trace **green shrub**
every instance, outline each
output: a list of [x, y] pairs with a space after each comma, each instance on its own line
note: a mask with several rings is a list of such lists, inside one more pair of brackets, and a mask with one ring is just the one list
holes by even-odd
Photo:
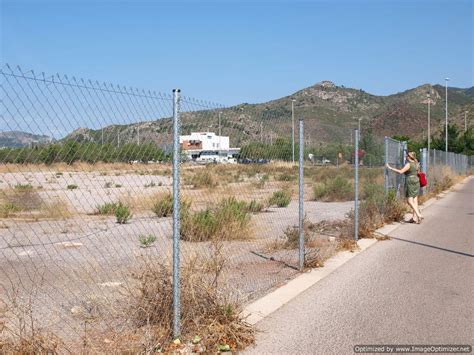
[[328, 189], [325, 183], [316, 183], [313, 187], [313, 191], [314, 199], [316, 200], [320, 200], [324, 199], [327, 195], [328, 193]]
[[150, 246], [155, 242], [157, 238], [152, 234], [148, 234], [150, 235], [140, 235], [139, 238], [139, 242], [141, 246], [145, 248]]
[[247, 211], [251, 213], [255, 213], [260, 212], [264, 209], [264, 205], [263, 204], [256, 201], [257, 200], [252, 200], [247, 206]]
[[279, 181], [285, 182], [289, 182], [293, 181], [297, 179], [297, 175], [286, 172], [282, 173], [283, 174], [278, 175], [276, 179]]
[[279, 190], [274, 192], [272, 196], [269, 200], [269, 206], [276, 206], [281, 208], [283, 207], [287, 207], [289, 204], [291, 200], [291, 191]]
[[21, 211], [21, 208], [20, 208], [16, 205], [13, 203], [9, 202], [2, 205], [0, 205], [0, 218], [7, 218], [11, 216], [13, 214]]
[[151, 182], [144, 185], [145, 188], [156, 187], [156, 183], [155, 182]]
[[173, 197], [171, 193], [168, 193], [155, 203], [152, 209], [152, 210], [156, 215], [158, 217], [168, 217], [172, 215], [173, 213]]
[[34, 187], [30, 184], [17, 184], [16, 186], [15, 184], [15, 189], [20, 190], [32, 190], [33, 188]]
[[193, 185], [194, 189], [209, 188], [213, 188], [218, 186], [218, 182], [215, 178], [212, 173], [206, 170], [202, 171], [198, 171], [191, 177], [186, 177], [185, 182], [189, 185]]
[[246, 229], [250, 220], [250, 215], [248, 212], [248, 207], [246, 203], [241, 201], [237, 201], [234, 197], [223, 199], [215, 208], [211, 208], [191, 214], [186, 208], [181, 214], [181, 239], [189, 241], [205, 241], [213, 239], [229, 240], [236, 239], [241, 239], [245, 238]]
[[[173, 205], [173, 196], [171, 193], [167, 193], [167, 194], [161, 197], [153, 206], [152, 210], [156, 215], [158, 217], [167, 217], [172, 216], [174, 208]], [[187, 213], [191, 206], [191, 202], [181, 198], [180, 210], [182, 215], [183, 211]]]
[[321, 183], [317, 183], [313, 188], [314, 198], [315, 200], [319, 200], [327, 202], [338, 201], [348, 201], [353, 200], [354, 196], [354, 191], [352, 185], [349, 180], [341, 175], [337, 175], [336, 177], [332, 178], [328, 178]]
[[114, 202], [109, 202], [111, 203], [106, 203], [102, 205], [96, 206], [97, 210], [96, 214], [101, 215], [114, 215], [116, 212], [118, 205], [118, 203]]
[[121, 202], [119, 202], [116, 208], [115, 213], [116, 219], [118, 224], [124, 224], [128, 222], [128, 221], [132, 216], [131, 212], [129, 207], [125, 205]]
[[73, 190], [78, 188], [78, 186], [74, 184], [69, 184], [71, 185], [67, 185], [67, 189], [69, 190]]

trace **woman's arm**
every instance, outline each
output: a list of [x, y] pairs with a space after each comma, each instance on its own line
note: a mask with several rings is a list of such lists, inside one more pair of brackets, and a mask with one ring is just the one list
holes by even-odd
[[386, 166], [389, 170], [393, 171], [399, 174], [403, 174], [410, 169], [410, 165], [408, 162], [402, 169], [398, 169], [391, 167], [387, 162]]

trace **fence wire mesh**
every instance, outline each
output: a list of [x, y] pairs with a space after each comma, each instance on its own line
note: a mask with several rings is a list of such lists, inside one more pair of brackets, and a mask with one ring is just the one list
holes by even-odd
[[448, 177], [459, 175], [468, 175], [473, 166], [473, 162], [472, 157], [456, 153], [437, 150], [430, 149], [427, 154], [426, 161], [427, 159], [427, 174], [429, 181], [427, 187], [427, 191], [434, 191], [442, 185], [444, 180]]
[[[152, 316], [155, 298], [172, 299], [171, 279], [173, 248], [173, 189], [172, 162], [174, 101], [171, 95], [60, 75], [49, 76], [6, 65], [1, 69], [0, 184], [0, 276], [1, 300], [8, 308], [7, 326], [23, 335], [25, 313], [41, 327], [60, 336], [67, 351], [75, 352], [91, 341], [91, 334], [101, 334], [102, 338], [137, 326], [137, 314], [145, 314], [146, 323], [157, 321]], [[383, 169], [384, 162], [400, 169], [403, 165], [405, 144], [386, 137], [385, 144], [363, 128], [357, 150], [352, 127], [337, 127], [331, 144], [322, 144], [316, 139], [318, 131], [326, 124], [292, 100], [284, 107], [246, 104], [230, 107], [182, 96], [179, 103], [180, 185], [180, 215], [181, 322], [190, 322], [188, 296], [196, 279], [208, 283], [225, 303], [234, 300], [241, 304], [253, 299], [293, 277], [301, 266], [318, 267], [339, 249], [351, 249], [354, 245], [339, 239], [343, 235], [353, 238], [354, 166], [356, 155], [359, 161], [360, 203], [370, 194], [383, 193], [382, 185], [403, 195], [404, 177]], [[447, 165], [458, 174], [466, 173], [467, 158], [430, 151], [430, 177]], [[302, 191], [304, 195], [304, 260], [300, 258], [299, 181], [299, 151], [304, 162]], [[154, 300], [149, 308], [141, 305], [135, 313], [126, 310], [144, 295]], [[143, 349], [147, 352], [157, 344], [150, 341]], [[304, 118], [304, 129], [299, 135], [298, 122]], [[148, 269], [158, 271], [154, 277]]]
[[[407, 148], [406, 142], [398, 141], [388, 137], [385, 137], [385, 162], [391, 166], [397, 169], [401, 169], [405, 164], [405, 156]], [[405, 186], [405, 176], [396, 173], [388, 169], [385, 169], [385, 191], [386, 193], [391, 190], [396, 192], [397, 197], [404, 196]]]
[[[59, 75], [48, 76], [6, 65], [1, 69], [1, 135], [3, 147], [0, 151], [0, 282], [3, 303], [9, 307], [10, 319], [15, 319], [16, 304], [27, 310], [38, 326], [60, 336], [67, 350], [75, 352], [93, 332], [117, 331], [132, 327], [135, 319], [122, 309], [141, 288], [136, 276], [151, 264], [166, 269], [164, 285], [171, 271], [172, 255], [172, 167], [171, 163], [173, 99], [170, 95]], [[181, 100], [181, 249], [181, 268], [198, 272], [224, 296], [244, 302], [252, 299], [292, 277], [298, 270], [298, 168], [292, 162], [290, 130], [282, 132], [269, 129], [276, 120], [289, 120], [289, 112], [274, 112], [247, 105], [230, 108], [184, 96]], [[307, 247], [308, 257], [318, 258], [323, 249], [315, 244]], [[8, 326], [19, 333], [27, 331], [8, 321]], [[298, 160], [298, 136], [295, 130], [295, 153]], [[309, 207], [308, 214], [316, 212]]]

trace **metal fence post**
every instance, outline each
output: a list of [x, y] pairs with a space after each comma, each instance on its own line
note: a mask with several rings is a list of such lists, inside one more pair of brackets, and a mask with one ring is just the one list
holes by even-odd
[[384, 185], [384, 191], [386, 196], [388, 194], [389, 182], [389, 171], [386, 166], [389, 162], [388, 154], [389, 152], [388, 142], [388, 138], [389, 137], [385, 136], [384, 141]]
[[180, 128], [179, 116], [180, 108], [180, 89], [174, 89], [173, 92], [173, 337], [178, 338], [180, 335], [180, 318], [181, 314], [180, 305], [180, 249], [179, 245], [180, 237], [180, 163], [180, 146], [179, 142]]
[[359, 130], [355, 128], [355, 137], [354, 158], [355, 156], [354, 163], [354, 175], [355, 173], [354, 180], [355, 178], [354, 187], [355, 194], [354, 209], [354, 238], [356, 242], [358, 239], [359, 212], [358, 209], [358, 186], [359, 180], [358, 182], [359, 156]]
[[304, 265], [305, 252], [304, 237], [304, 202], [303, 198], [304, 194], [304, 139], [304, 123], [302, 117], [299, 120], [299, 269], [303, 271]]
[[[421, 156], [421, 167], [422, 171], [426, 176], [428, 172], [427, 161], [427, 148], [422, 148], [421, 150], [420, 148]], [[426, 190], [426, 186], [421, 189], [423, 195], [424, 194]]]

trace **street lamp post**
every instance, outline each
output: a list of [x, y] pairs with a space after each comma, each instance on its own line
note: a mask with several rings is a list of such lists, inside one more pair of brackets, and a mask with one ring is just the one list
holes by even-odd
[[450, 80], [449, 78], [445, 78], [445, 105], [446, 103], [445, 112], [445, 136], [445, 151], [448, 152], [448, 85], [447, 87], [449, 79]]
[[292, 99], [292, 159], [293, 165], [295, 162], [295, 156], [294, 139], [294, 102], [297, 100]]
[[464, 116], [465, 120], [464, 118], [465, 123], [465, 127], [464, 132], [468, 131], [467, 130], [467, 115], [468, 111], [465, 111], [465, 118]]
[[427, 133], [428, 131], [428, 151], [429, 153], [431, 140], [430, 135], [430, 105], [431, 101], [430, 97], [430, 93], [427, 94], [428, 101], [427, 99], [428, 109], [428, 128]]

